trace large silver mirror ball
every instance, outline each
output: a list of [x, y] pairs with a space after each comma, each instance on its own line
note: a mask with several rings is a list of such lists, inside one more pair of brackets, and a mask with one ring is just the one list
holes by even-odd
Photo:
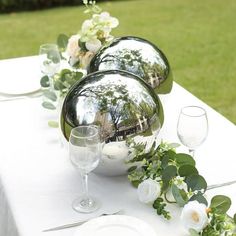
[[125, 141], [132, 139], [136, 142], [144, 142], [148, 145], [152, 144], [160, 129], [163, 123], [164, 117], [162, 106], [160, 101], [154, 90], [141, 79], [134, 75], [125, 71], [111, 70], [107, 71], [101, 71], [90, 74], [74, 85], [68, 93], [64, 101], [62, 108], [60, 126], [65, 138], [69, 139], [71, 129], [76, 126], [92, 124], [98, 126], [100, 130], [101, 138], [103, 142], [102, 149], [102, 157], [97, 172], [107, 175], [118, 175], [126, 173], [127, 165], [123, 162], [132, 155]]
[[132, 73], [138, 76], [148, 83], [155, 91], [158, 94], [166, 94], [171, 91], [173, 82], [173, 78], [170, 65], [164, 53], [156, 46], [150, 42], [144, 39], [137, 37], [132, 36], [123, 37], [114, 39], [110, 44], [104, 47], [94, 56], [89, 65], [87, 69], [88, 74], [97, 71], [115, 69], [120, 70], [124, 70]]

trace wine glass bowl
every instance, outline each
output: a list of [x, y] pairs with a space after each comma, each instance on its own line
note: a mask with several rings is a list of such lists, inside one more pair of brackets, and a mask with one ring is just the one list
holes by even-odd
[[88, 173], [95, 169], [99, 162], [101, 154], [101, 145], [99, 135], [99, 129], [92, 125], [90, 126], [80, 126], [72, 129], [71, 132], [69, 142], [69, 152], [70, 160], [77, 170], [78, 169], [82, 177], [83, 183], [84, 192], [79, 198], [75, 199], [72, 205], [73, 209], [79, 212], [85, 212], [87, 213], [92, 212], [98, 209], [100, 205], [98, 201], [91, 197], [88, 193]]
[[206, 110], [201, 107], [197, 106], [187, 106], [182, 108], [180, 113], [179, 116], [177, 127], [177, 134], [179, 139], [184, 146], [188, 147], [189, 151], [192, 156], [194, 156], [195, 149], [202, 144], [205, 140], [207, 136], [208, 132], [208, 122]]

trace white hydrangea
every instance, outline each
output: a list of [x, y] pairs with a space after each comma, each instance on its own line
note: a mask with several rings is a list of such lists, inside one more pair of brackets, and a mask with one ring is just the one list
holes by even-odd
[[206, 206], [196, 201], [189, 201], [184, 207], [181, 214], [181, 219], [183, 223], [184, 226], [187, 230], [192, 229], [197, 230], [195, 231], [199, 232], [205, 228], [208, 223], [208, 218], [206, 210]]
[[161, 191], [161, 188], [160, 183], [154, 180], [149, 178], [149, 179], [144, 180], [143, 182], [139, 184], [137, 191], [138, 191], [138, 197], [141, 202], [146, 203], [151, 203], [155, 201], [160, 195]]

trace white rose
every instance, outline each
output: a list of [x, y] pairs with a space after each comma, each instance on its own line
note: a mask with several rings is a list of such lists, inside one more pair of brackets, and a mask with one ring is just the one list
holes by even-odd
[[159, 182], [156, 181], [151, 179], [146, 179], [141, 183], [139, 184], [138, 189], [138, 197], [141, 202], [146, 203], [151, 203], [155, 201], [160, 194], [161, 190], [161, 186], [160, 186]]
[[196, 230], [198, 232], [205, 228], [208, 223], [208, 218], [205, 205], [200, 203], [196, 201], [189, 201], [184, 207], [181, 214], [181, 219], [183, 223], [183, 224], [187, 230], [192, 229]]
[[100, 49], [102, 45], [100, 40], [96, 39], [92, 39], [88, 40], [85, 44], [87, 49], [92, 52], [95, 53]]
[[78, 35], [73, 35], [69, 38], [66, 50], [67, 55], [72, 58], [75, 59], [77, 58], [78, 59], [80, 48], [78, 44], [79, 44], [79, 42], [80, 36]]

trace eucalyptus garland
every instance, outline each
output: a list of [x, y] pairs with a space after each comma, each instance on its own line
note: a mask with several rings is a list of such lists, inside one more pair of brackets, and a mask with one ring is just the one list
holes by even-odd
[[[149, 199], [145, 199], [145, 196], [140, 196], [140, 200], [148, 204], [150, 199], [153, 207], [157, 213], [168, 220], [171, 219], [171, 214], [167, 209], [168, 204], [176, 204], [181, 207], [184, 207], [181, 216], [186, 221], [186, 211], [191, 212], [192, 221], [187, 225], [190, 235], [217, 236], [236, 236], [235, 227], [236, 229], [236, 213], [232, 219], [227, 213], [231, 205], [231, 201], [229, 197], [222, 195], [217, 195], [212, 198], [209, 204], [204, 194], [207, 190], [207, 182], [197, 169], [195, 161], [190, 155], [183, 153], [177, 153], [176, 150], [177, 145], [162, 142], [160, 145], [153, 144], [151, 148], [147, 151], [146, 145], [141, 143], [136, 143], [128, 139], [127, 143], [131, 150], [131, 157], [128, 162], [131, 166], [128, 171], [128, 178], [133, 186], [137, 187], [140, 192], [143, 188], [146, 195], [152, 190], [155, 194]], [[197, 209], [194, 208], [194, 204], [198, 207], [203, 207], [204, 209], [205, 220], [199, 215]], [[187, 205], [192, 205], [193, 211], [187, 211]], [[149, 189], [145, 188], [144, 184], [149, 184]], [[154, 187], [153, 182], [157, 185]], [[159, 185], [160, 191], [157, 190]]]

